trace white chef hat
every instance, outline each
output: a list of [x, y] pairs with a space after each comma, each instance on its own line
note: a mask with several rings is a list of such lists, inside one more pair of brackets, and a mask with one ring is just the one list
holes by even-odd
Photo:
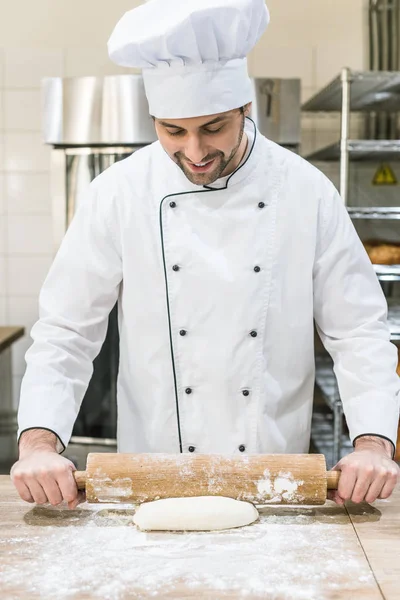
[[144, 4], [126, 13], [117, 24], [108, 42], [109, 57], [117, 64], [126, 67], [141, 68], [151, 115], [160, 118], [182, 118], [208, 115], [228, 111], [244, 105], [252, 100], [252, 86], [248, 75], [246, 58], [265, 30], [269, 22], [269, 13], [264, 0], [149, 0]]

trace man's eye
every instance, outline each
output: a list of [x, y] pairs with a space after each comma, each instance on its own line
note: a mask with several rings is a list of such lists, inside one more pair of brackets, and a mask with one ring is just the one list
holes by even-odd
[[180, 131], [174, 132], [168, 131], [169, 135], [173, 136], [177, 136], [182, 134], [183, 132], [183, 130], [178, 130]]
[[215, 134], [219, 132], [224, 128], [222, 127], [218, 128], [220, 129], [212, 130], [205, 130], [206, 133]]

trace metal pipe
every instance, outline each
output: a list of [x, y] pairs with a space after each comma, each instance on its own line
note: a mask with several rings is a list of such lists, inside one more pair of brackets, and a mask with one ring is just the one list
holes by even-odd
[[351, 81], [350, 68], [343, 68], [341, 73], [342, 91], [341, 133], [340, 156], [340, 193], [345, 205], [348, 206], [348, 190], [349, 184], [348, 180], [349, 176], [349, 150], [348, 143], [349, 139], [350, 123], [351, 89], [350, 91]]

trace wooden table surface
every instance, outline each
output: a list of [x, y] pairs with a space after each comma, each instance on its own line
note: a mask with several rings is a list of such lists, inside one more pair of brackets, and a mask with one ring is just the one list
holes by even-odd
[[24, 336], [25, 330], [24, 328], [19, 326], [18, 327], [8, 326], [6, 327], [1, 325], [0, 330], [0, 352], [6, 349], [12, 345], [12, 343]]
[[271, 506], [260, 508], [260, 521], [248, 527], [222, 532], [176, 533], [143, 533], [130, 523], [135, 509], [127, 505], [90, 505], [86, 503], [71, 512], [65, 507], [38, 506], [26, 503], [19, 498], [8, 476], [0, 476], [0, 596], [3, 600], [34, 598], [63, 600], [63, 598], [124, 600], [130, 598], [241, 598], [279, 600], [357, 600], [400, 600], [400, 485], [388, 500], [378, 500], [372, 505], [347, 503], [346, 507], [340, 507], [329, 501], [323, 506], [313, 507]]

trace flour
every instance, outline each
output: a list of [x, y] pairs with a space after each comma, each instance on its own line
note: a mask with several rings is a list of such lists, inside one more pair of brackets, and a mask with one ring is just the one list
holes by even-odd
[[[339, 591], [351, 598], [354, 590], [370, 591], [374, 585], [373, 577], [354, 539], [350, 541], [344, 534], [346, 517], [339, 515], [335, 507], [330, 511], [325, 508], [267, 507], [260, 509], [260, 522], [238, 530], [198, 533], [143, 533], [131, 525], [133, 510], [131, 505], [83, 505], [74, 511], [59, 508], [36, 507], [25, 515], [25, 523], [15, 528], [14, 536], [0, 538], [0, 568], [0, 598], [14, 598], [11, 590], [20, 589], [19, 597], [46, 600], [62, 600], [86, 597], [107, 600], [121, 600], [125, 598], [178, 597], [172, 585], [177, 581], [184, 591], [182, 597], [218, 598], [226, 597], [261, 598], [271, 600], [324, 600]], [[274, 481], [281, 493], [294, 493], [287, 483]]]
[[298, 491], [298, 487], [304, 484], [304, 481], [300, 480], [295, 480], [292, 473], [280, 471], [276, 477], [272, 481], [270, 472], [267, 468], [262, 475], [264, 477], [255, 482], [258, 492], [258, 493], [254, 500], [267, 504], [274, 504], [284, 501], [293, 503], [293, 504], [302, 502], [305, 498]]

